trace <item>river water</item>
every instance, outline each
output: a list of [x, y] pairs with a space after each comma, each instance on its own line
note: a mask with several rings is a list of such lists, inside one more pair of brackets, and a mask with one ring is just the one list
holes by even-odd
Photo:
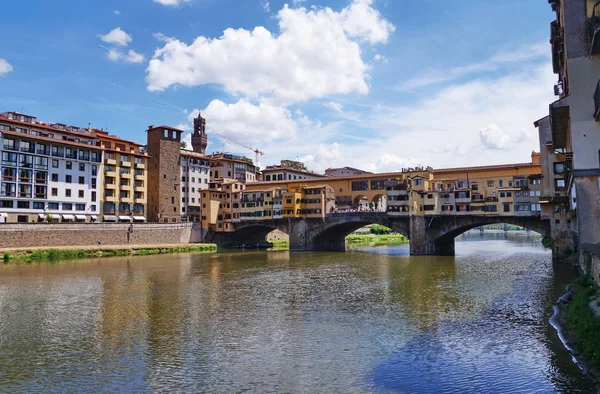
[[549, 323], [553, 304], [574, 277], [573, 269], [564, 265], [553, 266], [550, 253], [539, 246], [539, 238], [520, 233], [470, 234], [458, 240], [456, 257], [409, 257], [408, 245], [357, 248], [345, 253], [249, 252], [100, 259], [71, 262], [0, 266], [0, 392], [295, 392], [360, 393], [364, 392], [447, 393], [595, 393], [594, 384], [580, 372]]

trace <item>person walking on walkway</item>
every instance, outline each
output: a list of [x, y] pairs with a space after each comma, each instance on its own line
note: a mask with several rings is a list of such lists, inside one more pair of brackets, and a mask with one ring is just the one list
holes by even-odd
[[133, 224], [132, 222], [128, 228], [127, 235], [127, 243], [130, 243], [130, 237], [133, 232]]

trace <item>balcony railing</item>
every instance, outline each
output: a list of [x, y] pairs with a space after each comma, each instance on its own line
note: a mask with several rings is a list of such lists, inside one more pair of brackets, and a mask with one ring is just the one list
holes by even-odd
[[594, 6], [592, 14], [588, 26], [588, 38], [590, 55], [600, 54], [600, 0]]

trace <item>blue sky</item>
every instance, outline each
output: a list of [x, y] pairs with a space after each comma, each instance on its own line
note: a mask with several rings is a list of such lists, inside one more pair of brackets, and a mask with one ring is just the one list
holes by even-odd
[[[237, 139], [268, 153], [260, 161], [263, 166], [288, 158], [304, 160], [311, 169], [321, 171], [328, 167], [349, 165], [373, 171], [391, 171], [412, 165], [430, 165], [437, 168], [528, 161], [531, 151], [540, 149], [532, 122], [546, 115], [555, 81], [550, 65], [549, 24], [553, 17], [547, 2], [540, 0], [464, 0], [460, 2], [385, 0], [286, 1], [270, 0], [106, 0], [101, 2], [21, 0], [4, 4], [0, 24], [0, 109], [23, 111], [45, 121], [103, 128], [123, 137], [145, 143], [145, 130], [149, 124], [167, 124], [188, 129], [198, 109], [207, 119], [207, 129]], [[208, 150], [252, 154], [212, 134]]]

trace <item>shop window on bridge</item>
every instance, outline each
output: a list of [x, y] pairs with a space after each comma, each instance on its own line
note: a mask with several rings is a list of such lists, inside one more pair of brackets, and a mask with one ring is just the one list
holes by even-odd
[[515, 204], [515, 211], [528, 211], [530, 210], [530, 206], [527, 204]]
[[456, 212], [469, 212], [470, 210], [470, 206], [468, 205], [456, 205]]
[[510, 204], [508, 203], [504, 203], [503, 206], [503, 211], [506, 212], [510, 212]]
[[470, 198], [470, 192], [455, 192], [455, 198], [460, 198], [464, 199], [466, 198]]
[[530, 210], [534, 212], [539, 212], [541, 211], [541, 207], [540, 204], [530, 204]]
[[484, 211], [484, 206], [472, 206], [470, 210], [473, 212], [482, 211]]
[[498, 212], [497, 205], [486, 205], [484, 211], [489, 212]]
[[353, 181], [352, 184], [352, 191], [368, 191], [368, 181]]
[[372, 180], [371, 183], [371, 190], [385, 190], [386, 186], [386, 181], [384, 180]]
[[423, 209], [425, 210], [423, 211], [434, 211], [435, 209], [435, 205], [424, 205]]
[[471, 188], [473, 191], [477, 191], [478, 189], [478, 185], [477, 183], [473, 183], [471, 184]]
[[442, 212], [449, 212], [454, 210], [454, 206], [450, 205], [442, 205]]

